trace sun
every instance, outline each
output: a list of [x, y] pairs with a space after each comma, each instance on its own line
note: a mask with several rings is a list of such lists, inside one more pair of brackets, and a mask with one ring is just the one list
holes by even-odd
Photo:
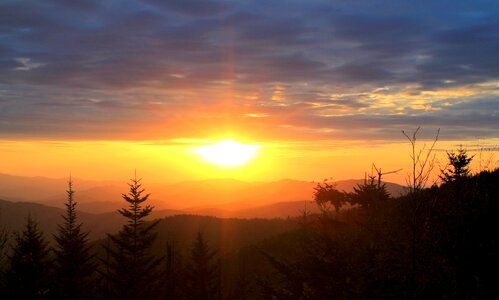
[[223, 140], [211, 145], [203, 146], [199, 147], [194, 151], [206, 161], [212, 164], [223, 167], [234, 167], [243, 165], [252, 159], [256, 154], [260, 146], [256, 145], [243, 144], [232, 140]]

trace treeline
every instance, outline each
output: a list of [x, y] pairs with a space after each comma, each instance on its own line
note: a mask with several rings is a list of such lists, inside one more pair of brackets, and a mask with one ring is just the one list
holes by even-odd
[[[472, 176], [468, 167], [472, 158], [463, 149], [448, 154], [450, 166], [441, 172], [442, 185], [426, 189], [422, 188], [411, 189], [407, 195], [395, 198], [389, 197], [383, 185], [374, 175], [352, 193], [339, 192], [333, 184], [325, 182], [316, 186], [315, 199], [324, 208], [321, 216], [304, 216], [301, 230], [292, 248], [294, 253], [279, 252], [265, 253], [277, 271], [263, 283], [263, 298], [268, 299], [499, 299], [497, 284], [499, 265], [499, 206], [499, 169], [492, 172], [485, 171]], [[343, 211], [343, 206], [354, 207]]]
[[[242, 299], [248, 295], [259, 295], [257, 276], [271, 269], [258, 249], [249, 245], [299, 227], [293, 220], [274, 220], [254, 219], [245, 220], [183, 215], [175, 216], [153, 221], [145, 221], [152, 209], [147, 203], [149, 195], [142, 189], [139, 180], [131, 179], [129, 193], [122, 195], [127, 206], [118, 212], [128, 221], [117, 234], [109, 234], [105, 239], [90, 241], [77, 215], [72, 181], [68, 181], [66, 212], [60, 219], [55, 235], [47, 235], [42, 232], [37, 221], [28, 214], [23, 230], [9, 234], [5, 229], [0, 231], [0, 299]], [[254, 259], [261, 268], [256, 272], [250, 272]], [[242, 246], [245, 250], [239, 251]]]
[[221, 299], [220, 277], [220, 264], [217, 251], [209, 246], [201, 231], [192, 242], [190, 250], [180, 270], [179, 254], [173, 243], [166, 244], [164, 253], [152, 253], [151, 248], [158, 234], [155, 230], [160, 220], [146, 222], [144, 219], [149, 216], [153, 208], [145, 203], [149, 196], [142, 187], [139, 179], [134, 178], [129, 185], [129, 192], [122, 195], [128, 206], [118, 211], [128, 221], [117, 234], [108, 234], [107, 240], [94, 243], [88, 240], [88, 232], [83, 232], [81, 223], [77, 221], [76, 204], [73, 198], [74, 192], [71, 179], [68, 184], [66, 211], [54, 237], [55, 245], [51, 248], [43, 233], [38, 229], [38, 224], [32, 217], [28, 216], [23, 230], [14, 234], [13, 241], [9, 241], [9, 236], [5, 230], [0, 232], [1, 273], [0, 299]]

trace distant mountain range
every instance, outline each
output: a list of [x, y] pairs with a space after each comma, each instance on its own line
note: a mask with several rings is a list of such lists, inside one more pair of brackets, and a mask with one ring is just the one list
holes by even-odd
[[[52, 234], [56, 232], [57, 224], [62, 223], [62, 216], [65, 212], [63, 209], [36, 203], [22, 202], [12, 202], [4, 200], [0, 200], [0, 225], [6, 227], [9, 232], [17, 231], [22, 229], [26, 222], [27, 217], [29, 216], [36, 220], [39, 224], [40, 229], [47, 234]], [[115, 232], [120, 228], [124, 221], [122, 217], [117, 213], [93, 214], [82, 212], [78, 212], [78, 222], [83, 222], [83, 229], [91, 232], [89, 237], [93, 239], [105, 237], [105, 232]]]
[[[143, 181], [143, 186], [147, 192], [151, 193], [150, 202], [155, 207], [156, 215], [161, 216], [185, 213], [226, 217], [239, 217], [244, 218], [261, 217], [265, 218], [295, 216], [302, 213], [305, 209], [312, 212], [317, 209], [312, 201], [314, 188], [318, 183], [286, 179], [274, 182], [246, 182], [230, 179], [212, 179], [210, 180], [182, 182], [175, 184], [156, 184]], [[67, 179], [53, 179], [41, 177], [25, 177], [0, 174], [0, 198], [12, 202], [31, 202], [64, 209], [64, 203], [66, 199]], [[104, 182], [74, 179], [75, 199], [78, 203], [78, 210], [88, 213], [95, 214], [114, 212], [125, 204], [120, 194], [128, 192], [127, 182], [120, 183], [108, 181]], [[354, 186], [363, 183], [363, 180], [344, 180], [336, 182], [338, 190], [352, 191]], [[404, 187], [394, 183], [386, 183], [388, 192], [393, 195], [399, 195], [404, 193]]]
[[[254, 218], [250, 219], [222, 218], [186, 214], [176, 215], [170, 215], [165, 211], [157, 211], [151, 219], [158, 218], [162, 213], [168, 215], [162, 216], [157, 228], [158, 240], [153, 246], [155, 253], [164, 253], [166, 241], [174, 242], [176, 250], [188, 251], [198, 231], [202, 231], [210, 244], [221, 251], [232, 251], [244, 246], [249, 245], [292, 230], [299, 226], [299, 222], [293, 219], [272, 219]], [[0, 226], [5, 227], [9, 233], [19, 232], [24, 228], [28, 214], [36, 220], [47, 241], [53, 246], [54, 241], [53, 236], [57, 231], [57, 225], [63, 223], [62, 216], [64, 210], [39, 204], [22, 202], [13, 202], [0, 200]], [[93, 214], [78, 212], [78, 221], [83, 223], [83, 232], [89, 232], [89, 239], [97, 244], [106, 238], [106, 233], [114, 234], [118, 231], [126, 220], [116, 212], [101, 214]], [[11, 234], [9, 241], [14, 242]], [[101, 248], [97, 246], [97, 251]]]
[[[151, 218], [161, 218], [177, 215], [200, 215], [227, 218], [283, 218], [299, 216], [305, 211], [312, 213], [319, 212], [318, 208], [312, 200], [313, 190], [317, 183], [286, 179], [275, 182], [245, 182], [229, 179], [214, 179], [201, 181], [184, 182], [176, 184], [150, 184], [143, 182], [147, 192], [151, 192], [151, 202], [155, 207]], [[38, 177], [23, 177], [0, 174], [0, 200], [0, 219], [0, 225], [6, 226], [11, 230], [18, 230], [22, 228], [28, 215], [39, 221], [41, 229], [47, 233], [56, 233], [56, 227], [65, 211], [63, 205], [66, 199], [67, 180]], [[106, 232], [116, 232], [124, 222], [124, 218], [115, 211], [125, 205], [120, 193], [128, 192], [126, 183], [103, 182], [74, 179], [74, 186], [79, 219], [84, 225], [84, 229], [91, 232], [90, 239], [103, 238]], [[336, 182], [339, 190], [352, 191], [354, 186], [363, 182], [363, 180], [346, 180]], [[404, 187], [393, 183], [386, 183], [388, 191], [393, 195], [398, 195], [404, 192]]]

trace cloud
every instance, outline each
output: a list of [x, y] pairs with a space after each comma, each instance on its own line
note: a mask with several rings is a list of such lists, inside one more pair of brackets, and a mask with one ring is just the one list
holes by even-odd
[[[494, 1], [476, 1], [469, 3], [450, 1], [419, 1], [415, 3], [356, 1], [225, 1], [221, 0], [63, 1], [3, 1], [0, 6], [0, 136], [61, 137], [109, 138], [114, 136], [125, 139], [140, 135], [140, 129], [154, 128], [168, 124], [175, 128], [180, 115], [188, 123], [184, 130], [173, 129], [164, 135], [181, 138], [200, 137], [193, 124], [227, 127], [232, 126], [243, 131], [252, 128], [276, 133], [300, 139], [311, 133], [333, 139], [331, 132], [343, 138], [397, 138], [397, 127], [424, 125], [449, 128], [449, 137], [470, 138], [474, 135], [497, 137], [499, 65], [499, 5]], [[136, 131], [122, 124], [127, 119], [142, 125]]]
[[157, 0], [143, 0], [144, 3], [152, 4], [152, 5], [166, 9], [170, 9], [184, 14], [198, 16], [207, 16], [214, 15], [222, 13], [226, 11], [230, 8], [230, 1], [204, 0], [169, 0], [165, 1]]

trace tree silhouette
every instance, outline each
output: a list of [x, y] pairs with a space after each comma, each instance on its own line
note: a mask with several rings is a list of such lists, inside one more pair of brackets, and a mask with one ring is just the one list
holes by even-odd
[[[4, 288], [5, 280], [4, 275], [5, 277], [6, 265], [6, 256], [8, 241], [9, 234], [5, 226], [0, 226], [0, 289]], [[1, 216], [1, 210], [0, 212], [0, 218]]]
[[449, 182], [461, 179], [470, 175], [469, 165], [474, 157], [474, 156], [469, 157], [466, 151], [461, 146], [456, 154], [455, 151], [447, 152], [449, 163], [448, 165], [450, 168], [443, 169], [440, 178], [445, 182]]
[[50, 271], [48, 258], [49, 250], [43, 235], [38, 229], [38, 225], [29, 215], [24, 229], [21, 233], [17, 233], [15, 237], [15, 244], [12, 248], [12, 253], [9, 258], [10, 262], [10, 268], [7, 274], [7, 285], [8, 299], [42, 299], [47, 297], [50, 291], [49, 276]]
[[417, 192], [425, 187], [429, 179], [435, 165], [435, 156], [433, 152], [435, 145], [438, 140], [440, 132], [440, 129], [438, 129], [435, 137], [430, 147], [427, 149], [425, 144], [418, 150], [417, 143], [417, 137], [420, 127], [418, 127], [410, 137], [403, 129], [402, 134], [406, 137], [411, 145], [411, 152], [410, 156], [411, 160], [411, 173], [408, 174], [407, 181], [411, 193]]
[[[263, 293], [262, 299], [499, 299], [496, 280], [499, 263], [497, 236], [499, 207], [497, 203], [499, 192], [497, 185], [499, 178], [499, 170], [461, 178], [460, 183], [454, 182], [425, 189], [380, 202], [378, 207], [366, 205], [340, 211], [335, 226], [328, 227], [308, 225], [300, 235], [300, 231], [279, 237], [279, 242], [273, 241], [265, 246], [260, 246], [263, 252], [272, 253], [266, 256], [275, 272], [266, 271], [262, 285]], [[375, 190], [377, 184], [367, 182], [367, 187], [357, 190], [365, 195]], [[414, 213], [413, 202], [419, 203], [416, 231], [412, 231]], [[362, 218], [366, 210], [371, 210], [371, 218]], [[377, 230], [372, 230], [377, 222]], [[462, 187], [456, 191], [456, 186]]]
[[117, 211], [122, 215], [129, 220], [116, 235], [107, 234], [112, 244], [104, 246], [111, 260], [102, 260], [108, 271], [104, 275], [109, 280], [111, 297], [117, 299], [154, 299], [154, 287], [160, 276], [159, 272], [157, 268], [161, 260], [150, 254], [149, 251], [157, 235], [152, 232], [160, 220], [148, 223], [143, 219], [151, 214], [153, 207], [149, 205], [141, 206], [148, 198], [150, 194], [143, 195], [145, 190], [141, 188], [140, 180], [135, 177], [129, 184], [130, 189], [128, 194], [122, 194], [123, 199], [129, 204], [128, 208], [123, 208]]
[[325, 179], [323, 183], [318, 183], [316, 187], [314, 187], [314, 195], [313, 193], [314, 200], [323, 211], [328, 211], [328, 205], [332, 205], [335, 209], [336, 213], [338, 213], [340, 209], [345, 203], [347, 199], [344, 192], [339, 191], [334, 183], [330, 183]]
[[183, 283], [184, 283], [182, 275], [183, 277], [184, 268], [182, 262], [182, 253], [178, 250], [176, 245], [174, 241], [166, 241], [166, 252], [164, 256], [164, 264], [163, 281], [162, 285], [163, 295], [165, 300], [174, 299], [182, 299]]
[[205, 300], [217, 298], [218, 291], [220, 287], [218, 285], [218, 276], [219, 269], [214, 260], [214, 259], [217, 254], [217, 250], [211, 250], [208, 244], [205, 240], [201, 232], [198, 232], [196, 239], [192, 246], [190, 254], [190, 263], [187, 267], [186, 271], [187, 289], [186, 293], [189, 299]]
[[349, 194], [349, 202], [352, 204], [356, 204], [362, 207], [367, 209], [371, 209], [380, 202], [385, 201], [389, 198], [389, 194], [386, 190], [386, 184], [376, 184], [374, 176], [369, 178], [365, 180], [364, 184], [358, 184], [354, 189], [354, 193]]
[[437, 133], [430, 147], [427, 149], [425, 143], [418, 151], [417, 144], [417, 137], [420, 127], [418, 127], [410, 136], [402, 129], [402, 133], [409, 141], [411, 145], [411, 173], [408, 174], [407, 183], [410, 191], [408, 198], [411, 204], [411, 214], [408, 218], [410, 228], [411, 242], [411, 270], [409, 275], [412, 293], [416, 294], [416, 282], [418, 279], [417, 265], [418, 259], [418, 245], [423, 226], [429, 216], [428, 211], [423, 209], [423, 203], [417, 195], [426, 187], [434, 168], [435, 156], [433, 152], [435, 145], [438, 140], [440, 129], [437, 130]]
[[81, 229], [82, 224], [76, 221], [77, 217], [75, 208], [77, 203], [73, 199], [74, 194], [71, 177], [68, 182], [66, 209], [66, 215], [62, 216], [64, 223], [58, 226], [58, 233], [54, 237], [56, 242], [55, 255], [55, 272], [57, 281], [56, 286], [56, 292], [58, 297], [62, 299], [87, 299], [91, 288], [89, 281], [94, 269], [93, 256], [90, 252], [90, 247], [88, 244], [88, 232], [82, 232]]

